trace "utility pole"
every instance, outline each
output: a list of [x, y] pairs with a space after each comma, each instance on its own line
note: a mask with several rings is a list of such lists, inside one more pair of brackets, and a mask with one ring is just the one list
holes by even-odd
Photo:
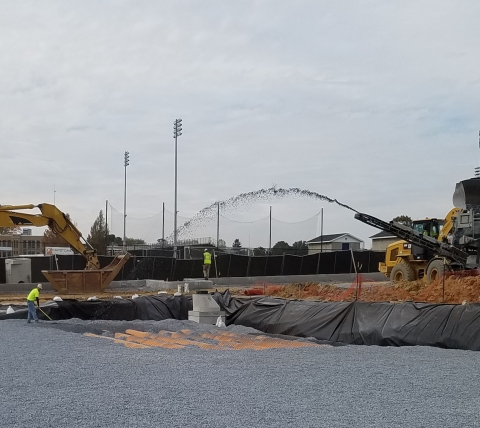
[[108, 229], [108, 200], [106, 200], [105, 219], [105, 255], [108, 255], [108, 234], [109, 236]]
[[178, 212], [177, 207], [177, 138], [182, 135], [182, 120], [183, 119], [179, 118], [174, 121], [174, 128], [175, 150], [175, 180], [174, 178], [175, 183], [174, 185], [175, 187], [174, 192], [175, 192], [174, 199], [175, 197], [174, 208], [174, 250], [176, 255], [177, 237], [177, 216]]
[[272, 207], [270, 206], [269, 224], [269, 255], [271, 255], [271, 251], [272, 247], [271, 245], [272, 233]]
[[320, 246], [320, 251], [322, 254], [323, 250], [323, 217], [323, 208], [321, 208], [321, 230], [320, 235], [321, 233], [320, 241], [321, 239]]
[[124, 249], [123, 247], [124, 252], [126, 252], [126, 216], [127, 218], [126, 209], [126, 201], [127, 181], [127, 167], [129, 164], [129, 152], [125, 150], [124, 155], [124, 166], [125, 170], [124, 189], [124, 216], [123, 245]]
[[219, 227], [220, 209], [220, 202], [217, 202], [217, 246], [216, 244], [218, 250], [219, 247]]
[[[475, 170], [475, 178], [479, 178], [480, 176], [480, 167], [476, 167]], [[479, 132], [479, 149], [480, 147], [480, 130]]]
[[164, 247], [165, 237], [165, 204], [163, 201], [162, 208], [162, 248]]

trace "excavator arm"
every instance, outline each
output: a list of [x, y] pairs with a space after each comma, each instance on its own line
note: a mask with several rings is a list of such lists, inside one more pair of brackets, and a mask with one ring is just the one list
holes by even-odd
[[[47, 226], [56, 234], [62, 237], [67, 243], [84, 256], [87, 261], [86, 269], [100, 269], [100, 264], [96, 252], [88, 242], [82, 238], [82, 234], [67, 216], [54, 205], [44, 203], [37, 205], [20, 205], [14, 206], [8, 205], [0, 206], [0, 227], [36, 226], [38, 227]], [[25, 210], [38, 208], [42, 214], [31, 214], [19, 212], [15, 210]]]

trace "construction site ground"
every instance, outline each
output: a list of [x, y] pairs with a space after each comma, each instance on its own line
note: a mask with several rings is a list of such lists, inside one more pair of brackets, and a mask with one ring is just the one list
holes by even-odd
[[[402, 302], [406, 301], [455, 304], [480, 302], [480, 276], [451, 276], [445, 279], [441, 278], [429, 285], [423, 280], [393, 284], [388, 281], [375, 282], [371, 281], [364, 282], [360, 281], [351, 283], [321, 284], [310, 282], [287, 284], [259, 283], [246, 287], [216, 287], [209, 291], [223, 291], [228, 289], [233, 296], [259, 296], [263, 295], [291, 299], [299, 299], [329, 301], [352, 301], [356, 299], [369, 302]], [[131, 289], [121, 290], [117, 289], [96, 294], [97, 299], [109, 299], [119, 296], [123, 298], [131, 298], [134, 294], [143, 295], [157, 295], [158, 291], [146, 291]], [[22, 293], [0, 294], [0, 305], [20, 305], [25, 304], [26, 294]], [[85, 300], [93, 296], [84, 294], [75, 294], [71, 295], [61, 295], [62, 298]], [[50, 292], [42, 292], [40, 298], [40, 302], [50, 301], [58, 293]], [[172, 295], [178, 290], [167, 290], [167, 294]]]

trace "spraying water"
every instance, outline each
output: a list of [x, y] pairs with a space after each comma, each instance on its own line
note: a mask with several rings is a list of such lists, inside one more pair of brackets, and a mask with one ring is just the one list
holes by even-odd
[[[202, 209], [194, 216], [177, 229], [177, 236], [182, 236], [192, 232], [206, 222], [216, 218], [218, 207], [220, 207], [221, 212], [228, 212], [240, 206], [244, 207], [260, 201], [264, 201], [279, 198], [283, 198], [293, 196], [310, 198], [337, 204], [342, 207], [358, 213], [358, 211], [336, 200], [324, 195], [314, 192], [297, 188], [290, 188], [286, 189], [273, 186], [269, 188], [240, 194], [225, 201], [216, 202]], [[173, 232], [169, 237], [170, 239], [173, 235]]]

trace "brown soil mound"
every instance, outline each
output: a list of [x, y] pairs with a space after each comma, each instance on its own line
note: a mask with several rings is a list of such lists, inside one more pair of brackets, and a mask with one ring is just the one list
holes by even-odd
[[[394, 285], [386, 284], [381, 285], [370, 283], [362, 285], [358, 300], [374, 302], [383, 301], [392, 301], [399, 302], [406, 301], [442, 303], [480, 302], [480, 276], [466, 277], [451, 276], [447, 278], [438, 280], [430, 284], [420, 281], [398, 283]], [[269, 285], [265, 289], [265, 295], [290, 299], [311, 299], [327, 301], [354, 301], [356, 296], [356, 283], [347, 289], [331, 285], [325, 285], [313, 283], [298, 283], [284, 286]]]

